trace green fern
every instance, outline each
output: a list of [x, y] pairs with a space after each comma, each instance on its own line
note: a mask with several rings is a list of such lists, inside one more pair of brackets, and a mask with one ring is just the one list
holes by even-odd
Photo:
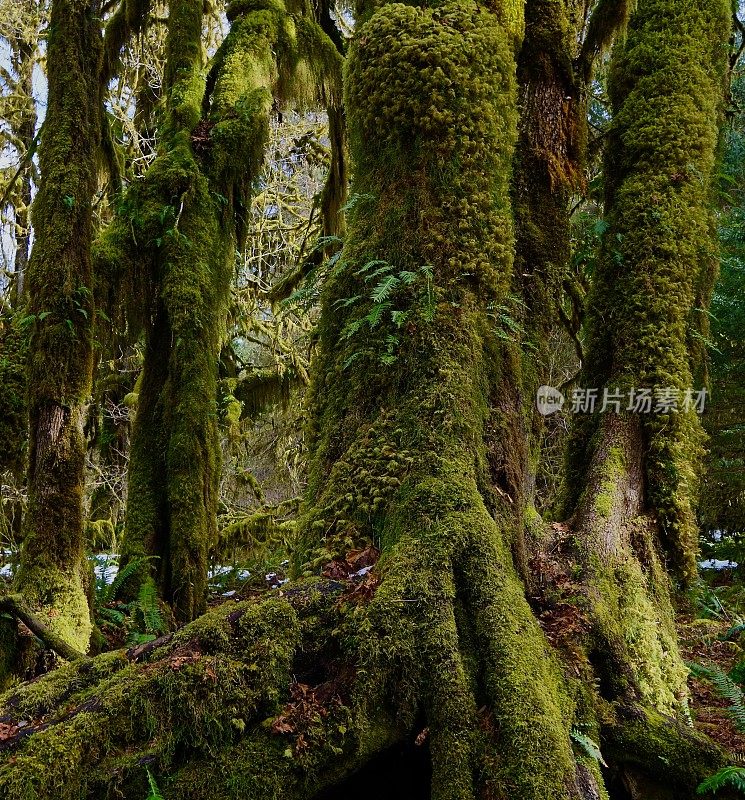
[[154, 777], [148, 768], [147, 773], [149, 788], [149, 792], [145, 800], [165, 800], [158, 786]]
[[141, 586], [136, 603], [136, 610], [141, 620], [144, 631], [148, 634], [161, 634], [165, 629], [165, 624], [161, 613], [155, 584], [152, 580], [148, 580]]
[[122, 568], [118, 572], [111, 584], [102, 591], [99, 598], [99, 604], [103, 604], [114, 601], [117, 597], [119, 592], [128, 579], [134, 575], [144, 564], [156, 558], [152, 556], [146, 557], [138, 557], [131, 560]]
[[598, 745], [590, 737], [576, 729], [573, 729], [570, 734], [571, 738], [580, 748], [588, 756], [602, 765], [606, 767], [608, 766], [603, 757]]
[[716, 667], [706, 667], [696, 664], [688, 664], [690, 671], [694, 676], [708, 680], [714, 687], [719, 695], [731, 704], [728, 709], [735, 724], [739, 731], [745, 732], [745, 694], [740, 686], [735, 683], [731, 677]]
[[709, 792], [714, 794], [720, 789], [727, 787], [733, 788], [743, 794], [745, 794], [745, 768], [733, 766], [729, 766], [721, 769], [701, 783], [697, 788], [697, 792], [700, 796]]
[[487, 313], [489, 317], [496, 321], [495, 333], [497, 337], [506, 341], [514, 341], [519, 339], [526, 335], [526, 331], [520, 322], [516, 319], [514, 315], [517, 309], [526, 307], [524, 302], [521, 298], [514, 294], [509, 294], [504, 304], [490, 304], [487, 308]]
[[726, 641], [732, 639], [740, 634], [745, 631], [745, 622], [739, 622], [731, 627], [726, 633], [721, 636], [722, 641]]
[[127, 644], [136, 645], [153, 640], [166, 631], [167, 626], [162, 614], [154, 581], [150, 577], [140, 586], [137, 597], [132, 601], [125, 603], [118, 599], [118, 595], [128, 579], [132, 577], [145, 563], [154, 557], [140, 557], [134, 559], [119, 571], [110, 585], [106, 585], [105, 581], [99, 581], [96, 590], [96, 615], [100, 621], [124, 629], [127, 633]]
[[371, 298], [375, 304], [382, 304], [390, 298], [398, 287], [401, 282], [397, 276], [389, 274], [378, 283], [372, 293]]
[[[369, 295], [372, 305], [369, 312], [347, 322], [342, 333], [343, 337], [348, 340], [357, 334], [363, 328], [374, 329], [386, 322], [391, 322], [398, 330], [416, 312], [423, 321], [431, 323], [436, 309], [432, 282], [433, 270], [432, 265], [424, 265], [415, 271], [407, 270], [394, 271], [394, 266], [385, 261], [373, 260], [363, 265], [355, 274], [363, 277], [365, 282], [375, 284]], [[424, 283], [423, 290], [419, 292], [413, 307], [403, 309], [394, 307], [394, 300], [402, 295], [402, 289], [413, 286], [418, 283]], [[388, 334], [385, 339], [385, 349], [379, 356], [379, 360], [385, 365], [391, 365], [396, 361], [399, 338]], [[336, 301], [336, 307], [347, 308], [356, 304], [363, 298], [360, 294], [349, 298], [343, 298]], [[345, 360], [344, 368], [348, 367], [361, 353], [357, 352]]]

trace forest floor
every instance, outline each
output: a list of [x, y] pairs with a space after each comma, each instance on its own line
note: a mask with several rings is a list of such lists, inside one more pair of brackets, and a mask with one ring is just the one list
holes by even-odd
[[[729, 674], [740, 687], [745, 679], [745, 587], [736, 582], [732, 569], [705, 573], [702, 587], [695, 603], [678, 615], [678, 627], [681, 649], [685, 662]], [[745, 731], [738, 729], [731, 707], [732, 700], [723, 696], [709, 680], [692, 675], [689, 681], [691, 692], [690, 710], [695, 727], [734, 754], [736, 759], [745, 762]]]

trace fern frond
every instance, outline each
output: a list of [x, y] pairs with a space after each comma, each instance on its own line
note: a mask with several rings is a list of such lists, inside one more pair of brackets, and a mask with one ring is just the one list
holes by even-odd
[[153, 556], [137, 557], [128, 562], [124, 567], [119, 569], [116, 576], [101, 598], [103, 602], [110, 602], [116, 598], [119, 591], [128, 579], [134, 575], [144, 564], [157, 558]]
[[120, 611], [115, 609], [103, 607], [98, 609], [97, 613], [100, 618], [107, 620], [117, 625], [121, 625], [125, 619], [125, 615]]
[[152, 580], [145, 581], [140, 589], [137, 600], [137, 606], [142, 616], [144, 629], [148, 634], [157, 634], [162, 633], [165, 629], [165, 624], [159, 607], [156, 586]]
[[573, 741], [578, 744], [581, 749], [591, 758], [606, 767], [608, 766], [603, 757], [598, 745], [588, 736], [573, 728], [570, 734]]
[[739, 731], [745, 732], [745, 694], [740, 686], [735, 683], [731, 677], [716, 667], [706, 667], [696, 664], [689, 664], [689, 669], [694, 676], [708, 680], [714, 687], [719, 695], [731, 704], [728, 709], [735, 724]]
[[149, 788], [149, 792], [146, 800], [166, 800], [161, 793], [153, 775], [148, 768], [147, 773]]
[[701, 783], [697, 788], [697, 792], [700, 796], [709, 792], [714, 794], [720, 789], [727, 787], [733, 788], [741, 793], [745, 794], [745, 768], [733, 766], [729, 766], [721, 769]]
[[393, 268], [389, 263], [383, 260], [376, 259], [368, 262], [359, 269], [355, 274], [359, 276], [364, 274], [377, 267], [386, 272], [390, 272]]
[[729, 640], [736, 636], [745, 631], [745, 622], [740, 622], [740, 623], [733, 625], [726, 633], [722, 635], [721, 639], [725, 641]]
[[379, 282], [371, 294], [371, 299], [377, 304], [381, 304], [388, 300], [398, 286], [400, 281], [396, 275], [389, 275]]
[[402, 270], [398, 275], [399, 280], [405, 285], [411, 285], [416, 281], [417, 277], [417, 273], [410, 271], [406, 270]]
[[346, 324], [342, 332], [343, 339], [349, 339], [357, 333], [368, 321], [368, 317], [363, 317], [351, 321]]
[[375, 328], [379, 325], [384, 314], [391, 306], [391, 302], [382, 302], [375, 304], [369, 314], [364, 318], [371, 328]]

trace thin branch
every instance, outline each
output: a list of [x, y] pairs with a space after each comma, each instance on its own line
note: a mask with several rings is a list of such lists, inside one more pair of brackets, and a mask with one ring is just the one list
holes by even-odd
[[0, 597], [0, 612], [6, 612], [23, 623], [26, 627], [50, 649], [67, 661], [87, 660], [87, 656], [70, 645], [50, 629], [34, 615], [28, 607], [22, 595], [16, 594]]

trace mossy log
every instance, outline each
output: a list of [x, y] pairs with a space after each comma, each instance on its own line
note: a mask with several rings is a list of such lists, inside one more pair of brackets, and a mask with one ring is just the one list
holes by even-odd
[[72, 647], [66, 639], [58, 635], [40, 620], [29, 608], [22, 595], [7, 595], [0, 597], [0, 611], [10, 615], [22, 623], [50, 649], [67, 661], [75, 661], [86, 658], [86, 654]]

